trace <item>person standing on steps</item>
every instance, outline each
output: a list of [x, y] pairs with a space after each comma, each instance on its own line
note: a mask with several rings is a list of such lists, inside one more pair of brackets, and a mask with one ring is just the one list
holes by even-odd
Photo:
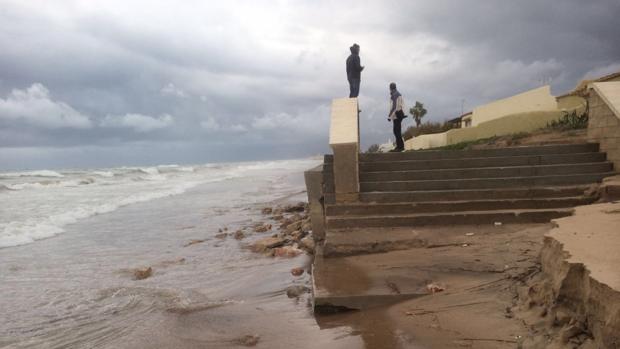
[[354, 43], [350, 48], [351, 53], [346, 62], [346, 66], [347, 78], [349, 83], [350, 91], [349, 98], [357, 98], [359, 94], [360, 85], [361, 77], [361, 72], [364, 68], [360, 63], [360, 59], [359, 55], [360, 47], [358, 44]]
[[396, 147], [389, 152], [402, 152], [404, 149], [404, 142], [402, 137], [401, 128], [401, 124], [403, 119], [407, 117], [403, 110], [404, 108], [404, 103], [403, 98], [399, 91], [398, 91], [394, 82], [389, 85], [390, 92], [391, 108], [388, 117], [388, 121], [393, 121], [393, 129], [394, 135], [396, 139]]

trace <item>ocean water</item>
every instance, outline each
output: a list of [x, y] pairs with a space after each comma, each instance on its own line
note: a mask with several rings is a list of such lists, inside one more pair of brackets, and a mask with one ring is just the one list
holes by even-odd
[[[216, 348], [241, 347], [252, 337], [260, 348], [311, 348], [322, 347], [349, 348], [364, 347], [363, 342], [350, 327], [319, 326], [309, 307], [310, 295], [289, 299], [285, 290], [292, 285], [309, 285], [309, 276], [292, 277], [290, 268], [309, 265], [311, 259], [304, 255], [290, 259], [265, 257], [243, 248], [251, 241], [271, 234], [251, 234], [243, 240], [216, 238], [218, 231], [225, 228], [231, 231], [265, 221], [261, 208], [305, 199], [303, 171], [317, 165], [319, 160], [305, 159], [282, 161], [185, 166], [169, 165], [142, 167], [0, 172], [0, 348]], [[143, 280], [133, 280], [133, 269], [153, 267], [153, 276]], [[201, 239], [203, 243], [187, 245], [193, 239]]]

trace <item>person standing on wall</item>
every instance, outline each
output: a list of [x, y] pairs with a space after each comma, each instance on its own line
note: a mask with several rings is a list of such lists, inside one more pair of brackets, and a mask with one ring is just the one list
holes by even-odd
[[346, 66], [347, 78], [349, 83], [350, 91], [349, 98], [357, 98], [359, 94], [360, 85], [361, 79], [361, 72], [364, 68], [360, 63], [360, 59], [359, 55], [360, 47], [358, 44], [354, 43], [350, 48], [351, 53], [346, 62]]
[[401, 124], [403, 119], [407, 117], [403, 110], [404, 108], [404, 103], [403, 98], [399, 91], [398, 91], [394, 82], [391, 82], [389, 86], [390, 91], [391, 107], [388, 117], [388, 121], [393, 121], [393, 129], [394, 135], [396, 139], [396, 147], [389, 152], [402, 152], [404, 149], [404, 142], [402, 137], [401, 128]]

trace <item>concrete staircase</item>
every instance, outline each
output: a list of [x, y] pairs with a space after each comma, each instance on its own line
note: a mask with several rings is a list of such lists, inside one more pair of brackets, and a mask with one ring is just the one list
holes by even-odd
[[326, 228], [330, 230], [339, 229], [378, 227], [398, 227], [432, 225], [513, 223], [539, 223], [570, 215], [574, 206], [592, 203], [596, 198], [586, 193], [591, 184], [599, 182], [605, 177], [613, 175], [613, 164], [606, 160], [606, 154], [599, 152], [598, 144], [583, 144], [536, 146], [460, 151], [417, 151], [413, 152], [360, 154], [360, 192], [359, 203], [335, 203], [332, 159], [330, 155], [325, 156], [324, 181]]

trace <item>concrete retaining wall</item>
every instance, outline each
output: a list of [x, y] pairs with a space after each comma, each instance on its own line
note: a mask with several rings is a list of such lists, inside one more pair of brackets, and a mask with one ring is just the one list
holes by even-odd
[[520, 113], [506, 116], [483, 123], [475, 127], [450, 130], [444, 133], [424, 135], [416, 137], [405, 142], [405, 150], [411, 150], [433, 148], [452, 144], [497, 136], [512, 134], [523, 132], [530, 132], [544, 127], [552, 121], [559, 120], [562, 116], [564, 112], [557, 110], [552, 111], [541, 111]]
[[551, 95], [550, 91], [550, 87], [547, 85], [531, 90], [481, 106], [474, 108], [472, 116], [472, 128], [485, 122], [503, 117], [508, 115], [527, 112], [538, 111], [553, 111], [558, 109], [558, 104], [556, 98]]
[[[514, 113], [482, 122], [473, 127], [455, 129], [442, 133], [422, 135], [405, 141], [405, 150], [413, 150], [434, 148], [474, 140], [524, 132], [530, 132], [544, 127], [551, 122], [558, 120], [567, 112], [571, 113], [576, 111], [578, 115], [586, 111], [586, 100], [578, 96], [564, 96], [558, 98], [552, 109], [520, 112]], [[536, 99], [548, 102], [542, 103], [549, 109], [552, 105], [546, 98], [544, 87], [497, 102], [503, 102], [488, 110], [498, 109], [502, 106], [507, 108], [515, 102], [529, 96], [535, 99], [529, 106], [536, 104]], [[527, 109], [527, 105], [521, 107]]]
[[592, 142], [599, 142], [601, 151], [606, 152], [609, 160], [613, 162], [616, 170], [620, 169], [620, 110], [615, 110], [620, 103], [620, 82], [607, 82], [605, 83], [594, 83], [594, 88], [590, 91], [589, 100], [589, 113], [588, 140]]
[[415, 137], [407, 141], [405, 145], [405, 149], [411, 149], [415, 150], [432, 148], [444, 146], [447, 144], [447, 134], [445, 131], [444, 133], [428, 134]]

